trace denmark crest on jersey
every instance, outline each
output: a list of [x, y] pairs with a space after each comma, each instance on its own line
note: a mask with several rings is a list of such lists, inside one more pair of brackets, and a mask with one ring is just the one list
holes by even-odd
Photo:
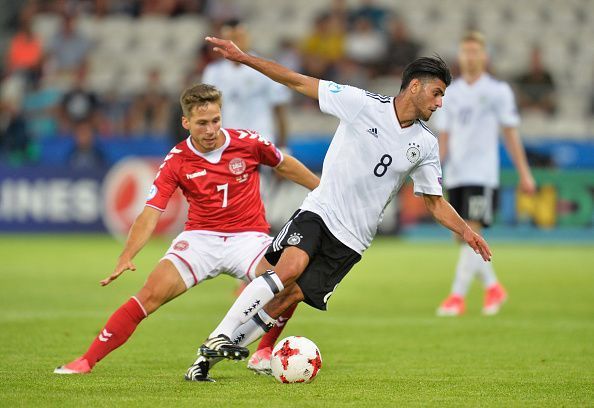
[[240, 158], [233, 158], [229, 163], [229, 169], [232, 174], [237, 175], [241, 175], [246, 169], [246, 164], [244, 160]]

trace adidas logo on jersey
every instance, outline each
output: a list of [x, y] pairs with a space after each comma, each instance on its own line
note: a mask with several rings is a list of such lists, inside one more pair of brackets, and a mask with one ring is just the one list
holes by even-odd
[[378, 133], [377, 128], [371, 128], [366, 131], [377, 138], [378, 138]]

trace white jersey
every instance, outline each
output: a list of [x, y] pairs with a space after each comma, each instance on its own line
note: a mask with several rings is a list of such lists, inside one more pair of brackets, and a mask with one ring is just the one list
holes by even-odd
[[202, 79], [203, 83], [213, 85], [221, 91], [223, 96], [222, 112], [223, 126], [227, 128], [244, 129], [249, 129], [257, 131], [267, 139], [274, 143], [276, 139], [273, 112], [273, 108], [277, 105], [289, 102], [291, 94], [287, 88], [277, 83], [255, 70], [242, 64], [237, 64], [224, 59], [208, 64], [204, 71]]
[[443, 102], [443, 108], [437, 114], [436, 127], [441, 131], [448, 132], [449, 137], [447, 149], [448, 157], [444, 167], [444, 181], [448, 188], [473, 185], [495, 188], [499, 185], [499, 157], [498, 138], [500, 126], [509, 127], [518, 127], [520, 120], [512, 91], [508, 84], [497, 80], [484, 73], [472, 86], [461, 78], [456, 79], [447, 89]]
[[352, 87], [321, 80], [318, 89], [320, 109], [339, 118], [340, 122], [324, 160], [320, 185], [307, 196], [300, 209], [318, 214], [335, 237], [348, 247], [359, 253], [369, 247], [383, 216], [384, 209], [401, 187], [409, 174], [413, 180], [415, 194], [442, 195], [438, 141], [420, 120], [408, 127], [402, 129], [395, 113], [393, 97], [383, 96]]

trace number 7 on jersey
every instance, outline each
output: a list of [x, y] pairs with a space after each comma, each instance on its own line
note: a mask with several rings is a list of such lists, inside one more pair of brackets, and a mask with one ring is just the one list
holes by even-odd
[[222, 208], [226, 208], [227, 207], [228, 199], [228, 183], [221, 185], [217, 185], [217, 191], [223, 191], [223, 199]]

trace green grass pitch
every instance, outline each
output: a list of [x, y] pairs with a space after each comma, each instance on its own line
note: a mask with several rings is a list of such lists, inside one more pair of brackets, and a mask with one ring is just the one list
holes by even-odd
[[84, 376], [58, 376], [51, 373], [54, 367], [82, 354], [114, 309], [135, 293], [167, 246], [168, 241], [152, 241], [136, 259], [138, 271], [127, 273], [105, 289], [97, 282], [110, 273], [122, 245], [104, 236], [42, 236], [0, 235], [0, 406], [201, 406], [208, 407], [487, 406], [594, 406], [594, 250], [593, 246], [493, 244], [496, 271], [510, 292], [510, 300], [497, 317], [481, 317], [482, 292], [478, 284], [473, 285], [465, 317], [453, 319], [434, 317], [434, 309], [448, 292], [458, 251], [453, 243], [412, 244], [392, 239], [378, 239], [332, 297], [328, 312], [320, 312], [302, 304], [284, 334], [309, 336], [320, 347], [324, 365], [318, 378], [311, 384], [284, 385], [249, 372], [243, 363], [222, 362], [211, 372], [217, 384], [184, 382], [183, 372], [194, 359], [196, 349], [232, 303], [234, 281], [226, 276], [205, 283], [165, 306], [141, 324], [128, 343], [98, 364], [92, 374]]

